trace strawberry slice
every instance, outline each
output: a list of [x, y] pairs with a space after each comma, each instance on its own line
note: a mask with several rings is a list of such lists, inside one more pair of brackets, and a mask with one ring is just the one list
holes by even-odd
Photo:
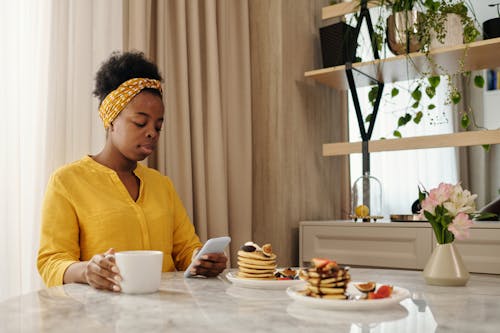
[[386, 298], [391, 296], [393, 288], [392, 286], [385, 285], [381, 285], [377, 290], [375, 294], [376, 294], [376, 298]]
[[367, 298], [370, 299], [378, 299], [387, 298], [391, 296], [393, 288], [392, 286], [385, 285], [381, 285], [375, 292], [369, 292]]
[[319, 268], [321, 268], [329, 264], [333, 266], [337, 266], [337, 263], [334, 261], [328, 259], [322, 258], [312, 258], [312, 262], [314, 267]]

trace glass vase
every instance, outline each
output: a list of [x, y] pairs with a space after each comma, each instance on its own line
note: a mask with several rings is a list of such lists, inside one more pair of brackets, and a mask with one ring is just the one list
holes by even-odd
[[380, 219], [384, 216], [381, 215], [382, 211], [382, 186], [380, 181], [366, 172], [363, 176], [359, 177], [353, 184], [351, 196], [351, 216], [356, 220], [359, 218], [366, 222], [372, 220]]

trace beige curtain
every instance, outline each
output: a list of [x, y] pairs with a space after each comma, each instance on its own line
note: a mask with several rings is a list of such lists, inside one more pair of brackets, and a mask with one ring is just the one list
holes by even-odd
[[50, 174], [57, 168], [65, 164], [81, 158], [87, 154], [97, 154], [105, 144], [105, 132], [98, 114], [98, 100], [91, 95], [94, 88], [94, 76], [101, 63], [109, 57], [110, 53], [121, 49], [122, 41], [122, 17], [111, 14], [122, 11], [122, 3], [118, 0], [104, 2], [96, 0], [91, 1], [83, 0], [72, 1], [54, 0], [52, 5], [51, 32], [49, 50], [50, 54], [48, 67], [49, 79], [47, 98], [47, 112], [44, 130], [46, 148], [44, 152], [43, 161], [46, 174], [45, 184]]
[[252, 203], [252, 175], [250, 57], [249, 50], [248, 7], [246, 1], [177, 1], [125, 1], [125, 48], [143, 50], [158, 63], [165, 79], [166, 123], [155, 166], [163, 173], [171, 177], [202, 239], [230, 234], [232, 238], [232, 252], [246, 241], [251, 239]]
[[202, 239], [228, 234], [232, 237], [231, 249], [234, 267], [236, 250], [246, 241], [252, 240], [260, 244], [271, 243], [279, 256], [278, 265], [293, 265], [298, 263], [298, 225], [301, 220], [340, 218], [347, 215], [349, 186], [347, 158], [323, 158], [321, 152], [323, 143], [347, 140], [346, 95], [306, 79], [303, 72], [320, 66], [318, 31], [321, 7], [327, 5], [328, 1], [295, 0], [292, 7], [287, 0], [192, 0], [142, 1], [124, 0], [124, 49], [138, 49], [144, 51], [159, 64], [166, 81], [166, 124], [157, 158], [149, 163], [171, 177], [187, 208]]

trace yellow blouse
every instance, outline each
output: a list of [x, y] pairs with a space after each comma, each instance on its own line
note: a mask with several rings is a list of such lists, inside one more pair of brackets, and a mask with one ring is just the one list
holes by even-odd
[[163, 271], [185, 270], [190, 263], [193, 251], [202, 245], [180, 199], [177, 194], [170, 179], [157, 171], [139, 164], [133, 173], [140, 179], [139, 198], [134, 201], [114, 170], [100, 164], [87, 156], [80, 160], [58, 169], [49, 180], [42, 209], [42, 223], [37, 266], [46, 286], [62, 285], [64, 273], [68, 266], [78, 261], [86, 261], [91, 259], [93, 255], [102, 253], [113, 247], [116, 251], [129, 250], [163, 250]]

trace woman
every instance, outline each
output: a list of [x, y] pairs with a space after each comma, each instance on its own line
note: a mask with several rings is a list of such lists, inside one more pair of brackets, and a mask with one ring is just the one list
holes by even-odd
[[[114, 251], [151, 249], [164, 251], [163, 271], [185, 270], [201, 244], [192, 224], [169, 178], [154, 170], [137, 163], [150, 155], [156, 147], [164, 119], [164, 108], [162, 99], [161, 76], [156, 65], [147, 60], [142, 53], [127, 52], [122, 54], [115, 53], [103, 64], [97, 73], [94, 93], [100, 100], [99, 113], [107, 132], [105, 145], [101, 152], [94, 156], [87, 156], [57, 170], [52, 176], [48, 184], [43, 206], [40, 247], [38, 257], [38, 269], [47, 286], [52, 286], [67, 283], [87, 283], [95, 288], [120, 291], [121, 276], [112, 255]], [[208, 276], [216, 276], [225, 268], [227, 259], [223, 253], [205, 255], [193, 269], [193, 273]]]

